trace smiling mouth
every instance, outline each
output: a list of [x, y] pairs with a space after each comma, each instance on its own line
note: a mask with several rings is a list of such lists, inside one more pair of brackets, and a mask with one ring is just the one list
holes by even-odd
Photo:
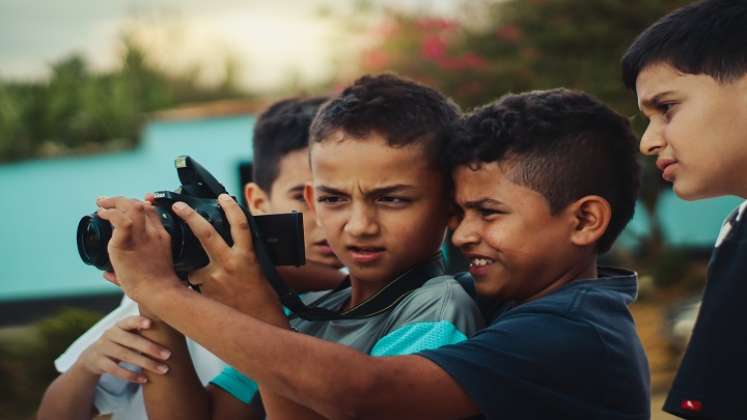
[[482, 258], [475, 257], [469, 259], [469, 264], [470, 268], [475, 267], [483, 267], [494, 263], [495, 261], [491, 259], [487, 258]]

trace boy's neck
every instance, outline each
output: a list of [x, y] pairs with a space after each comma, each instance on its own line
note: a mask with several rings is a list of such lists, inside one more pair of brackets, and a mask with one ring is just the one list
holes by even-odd
[[[350, 300], [343, 306], [342, 310], [347, 310], [360, 304], [375, 295], [385, 287], [397, 279], [401, 280], [405, 274], [426, 280], [433, 277], [444, 274], [444, 268], [441, 256], [440, 251], [436, 250], [426, 259], [409, 267], [398, 274], [377, 280], [372, 279], [366, 280], [359, 279], [351, 272], [349, 276], [351, 289]], [[435, 259], [433, 258], [438, 257], [437, 266]]]
[[356, 306], [363, 302], [378, 292], [390, 282], [382, 282], [360, 281], [351, 275], [350, 279], [351, 287], [351, 295], [348, 302], [343, 309], [346, 310]]
[[594, 279], [598, 277], [597, 262], [596, 256], [594, 256], [583, 264], [576, 265], [569, 270], [565, 272], [543, 288], [528, 298], [526, 302], [532, 301], [542, 297], [576, 280], [587, 279]]

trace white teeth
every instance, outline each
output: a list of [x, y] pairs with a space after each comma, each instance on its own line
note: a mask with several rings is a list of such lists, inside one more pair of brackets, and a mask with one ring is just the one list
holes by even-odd
[[493, 263], [495, 261], [494, 260], [482, 258], [472, 258], [470, 262], [470, 266], [480, 267], [481, 266], [485, 266]]

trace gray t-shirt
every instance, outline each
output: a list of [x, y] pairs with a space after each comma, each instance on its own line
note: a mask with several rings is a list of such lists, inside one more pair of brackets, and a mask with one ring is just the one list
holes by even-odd
[[[321, 321], [309, 321], [294, 316], [290, 320], [291, 327], [304, 334], [346, 345], [373, 356], [389, 356], [410, 354], [464, 341], [483, 326], [483, 320], [477, 307], [458, 282], [451, 276], [444, 275], [432, 278], [403, 298], [394, 308], [379, 314], [364, 318]], [[211, 382], [241, 401], [249, 404], [257, 390], [257, 384], [232, 367], [228, 367]], [[330, 293], [303, 296], [304, 303], [337, 311], [350, 299], [351, 287]]]

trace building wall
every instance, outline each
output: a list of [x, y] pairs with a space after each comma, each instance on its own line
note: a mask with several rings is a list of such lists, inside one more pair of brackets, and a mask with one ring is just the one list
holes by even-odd
[[175, 156], [185, 154], [192, 156], [220, 180], [233, 195], [241, 195], [238, 173], [239, 162], [252, 159], [251, 137], [255, 117], [248, 115], [230, 117], [175, 121], [154, 121], [144, 128], [142, 145], [136, 150], [110, 154], [27, 162], [0, 166], [0, 264], [0, 302], [24, 299], [96, 294], [116, 291], [115, 287], [104, 281], [96, 268], [82, 264], [77, 252], [75, 235], [79, 218], [95, 211], [95, 197], [102, 195], [114, 196], [119, 195], [141, 198], [147, 192], [175, 189], [180, 183], [173, 165]]

